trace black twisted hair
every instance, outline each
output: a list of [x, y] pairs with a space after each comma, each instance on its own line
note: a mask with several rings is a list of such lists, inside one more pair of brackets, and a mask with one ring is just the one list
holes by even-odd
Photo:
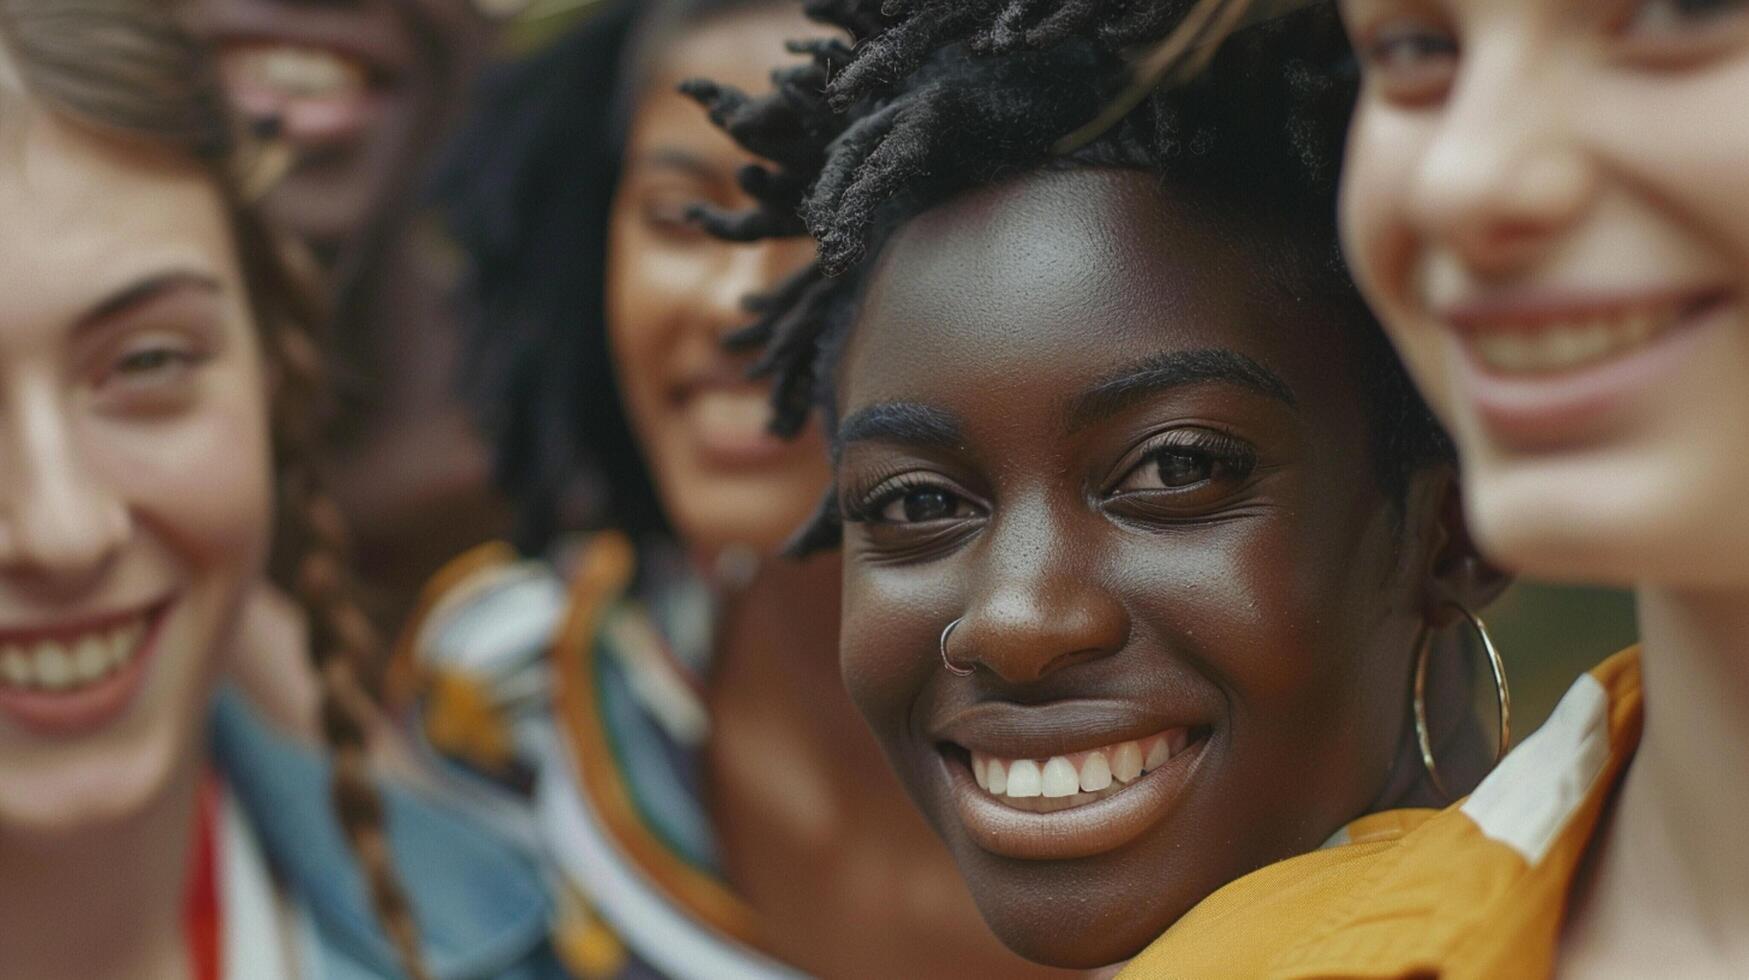
[[[1228, 38], [1206, 69], [1182, 84], [1155, 88], [1108, 127], [1061, 154], [1062, 145], [1125, 93], [1137, 48], [1166, 41], [1194, 16], [1235, 25], [1245, 5], [1218, 0], [807, 0], [810, 16], [850, 32], [854, 44], [823, 40], [792, 43], [811, 63], [778, 73], [774, 90], [757, 98], [703, 79], [685, 86], [725, 131], [770, 165], [747, 167], [741, 182], [758, 203], [749, 211], [729, 213], [699, 205], [692, 215], [712, 232], [732, 241], [811, 233], [819, 245], [817, 261], [768, 295], [748, 301], [755, 321], [730, 342], [762, 351], [754, 370], [773, 377], [774, 432], [794, 435], [818, 409], [831, 431], [834, 370], [861, 291], [884, 241], [906, 220], [960, 193], [1044, 168], [1114, 167], [1153, 172], [1185, 201], [1258, 239], [1260, 272], [1282, 284], [1296, 300], [1340, 311], [1360, 338], [1355, 377], [1369, 410], [1377, 475], [1384, 489], [1398, 502], [1414, 469], [1453, 457], [1449, 441], [1415, 391], [1347, 275], [1335, 236], [1335, 195], [1338, 167], [1357, 76], [1336, 14], [1323, 2], [1255, 24]], [[830, 503], [799, 547], [828, 544], [836, 535]]]

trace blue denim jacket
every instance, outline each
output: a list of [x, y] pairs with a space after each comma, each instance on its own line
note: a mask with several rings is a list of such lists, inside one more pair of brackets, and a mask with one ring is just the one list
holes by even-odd
[[[375, 980], [401, 976], [392, 945], [377, 926], [363, 881], [330, 805], [327, 762], [268, 728], [237, 691], [220, 695], [212, 716], [213, 749], [217, 765], [259, 839], [268, 860], [310, 927], [303, 943], [303, 973], [312, 980]], [[542, 980], [565, 977], [549, 945], [549, 901], [538, 871], [520, 853], [448, 809], [401, 790], [385, 787], [387, 829], [394, 860], [411, 900], [428, 968], [435, 980]]]

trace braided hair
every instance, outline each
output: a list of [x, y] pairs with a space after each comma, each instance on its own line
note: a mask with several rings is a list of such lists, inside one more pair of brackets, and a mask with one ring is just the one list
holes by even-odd
[[349, 596], [345, 524], [338, 506], [324, 493], [317, 469], [320, 429], [329, 411], [316, 327], [322, 312], [296, 259], [243, 196], [251, 149], [233, 128], [217, 78], [204, 49], [183, 30], [159, 0], [0, 0], [0, 38], [31, 99], [57, 114], [154, 148], [167, 149], [204, 167], [222, 198], [266, 359], [276, 382], [271, 415], [282, 530], [273, 564], [283, 584], [301, 599], [311, 619], [311, 650], [323, 692], [322, 729], [333, 759], [331, 790], [338, 821], [359, 863], [377, 916], [410, 977], [425, 978], [415, 924], [387, 846], [381, 798], [371, 770], [365, 730], [370, 694], [365, 678], [373, 676], [381, 647], [369, 620]]
[[[1257, 258], [1301, 299], [1330, 304], [1358, 334], [1356, 372], [1372, 428], [1372, 453], [1381, 486], [1398, 502], [1416, 468], [1453, 457], [1449, 441], [1413, 387], [1350, 281], [1341, 259], [1334, 219], [1338, 167], [1357, 76], [1338, 20], [1324, 3], [1237, 32], [1193, 79], [1151, 89], [1130, 109], [1094, 133], [1085, 129], [1131, 86], [1134, 51], [1171, 40], [1182, 27], [1232, 29], [1246, 5], [1217, 0], [808, 0], [812, 17], [850, 32], [854, 44], [819, 39], [791, 44], [811, 62], [779, 73], [774, 91], [757, 97], [702, 79], [684, 87], [732, 137], [769, 164], [746, 167], [740, 180], [757, 205], [739, 213], [697, 205], [692, 216], [715, 234], [734, 241], [810, 233], [818, 243], [818, 260], [769, 294], [748, 300], [754, 321], [730, 343], [761, 350], [754, 370], [773, 378], [774, 432], [794, 435], [818, 409], [831, 430], [835, 365], [881, 245], [908, 219], [958, 194], [1038, 169], [1113, 167], [1152, 172], [1189, 203], [1225, 222], [1266, 230]], [[830, 544], [838, 533], [830, 503], [801, 546]], [[1206, 41], [1194, 52], [1208, 60]]]

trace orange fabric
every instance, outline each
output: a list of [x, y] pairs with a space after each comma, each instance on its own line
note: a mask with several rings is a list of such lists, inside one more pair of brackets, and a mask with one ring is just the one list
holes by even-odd
[[[1572, 797], [1534, 864], [1508, 840], [1524, 839], [1524, 827], [1512, 823], [1543, 815], [1532, 807], [1523, 815], [1501, 805], [1485, 813], [1463, 802], [1423, 821], [1398, 838], [1328, 849], [1265, 868], [1218, 891], [1131, 962], [1121, 976], [1133, 980], [1160, 978], [1270, 978], [1274, 980], [1436, 977], [1445, 980], [1531, 980], [1552, 975], [1569, 889], [1596, 830], [1601, 812], [1637, 748], [1641, 717], [1639, 653], [1632, 649], [1597, 668], [1589, 677], [1608, 697], [1595, 725], [1606, 726], [1607, 756], [1589, 784], [1557, 787]], [[1565, 743], [1558, 739], [1538, 745], [1529, 760], [1540, 765], [1495, 773], [1510, 780], [1528, 771], [1553, 779], [1583, 778], [1582, 757], [1563, 771]], [[1538, 786], [1494, 786], [1494, 792], [1530, 789], [1534, 803]]]

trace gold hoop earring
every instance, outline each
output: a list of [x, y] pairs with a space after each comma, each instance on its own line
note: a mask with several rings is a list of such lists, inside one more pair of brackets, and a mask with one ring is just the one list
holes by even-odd
[[[1413, 707], [1418, 745], [1424, 766], [1436, 790], [1449, 799], [1453, 798], [1439, 774], [1433, 751], [1425, 697], [1427, 668], [1433, 633], [1432, 629], [1424, 629], [1419, 640], [1414, 678]], [[1487, 655], [1497, 694], [1499, 737], [1494, 763], [1498, 763], [1505, 755], [1510, 745], [1510, 693], [1502, 658], [1486, 625], [1480, 617], [1461, 604], [1449, 603], [1450, 607], [1458, 611], [1468, 622], [1477, 634]]]

